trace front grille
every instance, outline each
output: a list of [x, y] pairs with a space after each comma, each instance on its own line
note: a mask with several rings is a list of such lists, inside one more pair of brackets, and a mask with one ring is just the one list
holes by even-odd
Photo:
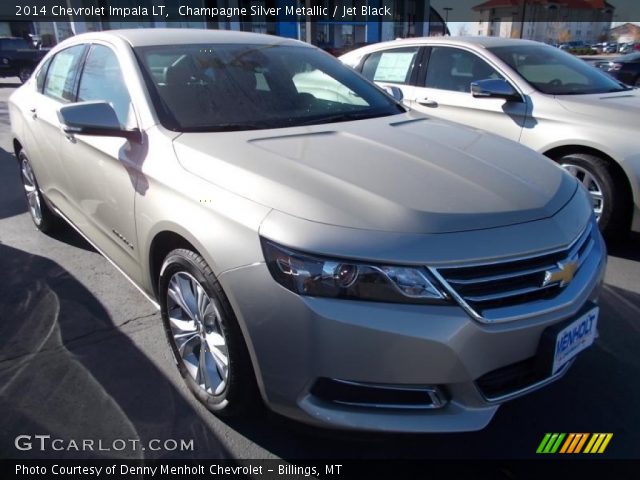
[[[532, 308], [525, 309], [528, 316], [549, 308], [550, 304], [562, 294], [568, 284], [574, 281], [586, 283], [597, 265], [602, 254], [597, 235], [597, 226], [591, 222], [580, 236], [567, 248], [550, 253], [514, 260], [468, 266], [460, 266], [441, 268], [433, 270], [449, 292], [472, 316], [478, 320], [489, 322], [508, 321], [522, 316], [523, 310], [518, 315], [518, 307], [525, 305]], [[590, 266], [584, 266], [588, 260]]]

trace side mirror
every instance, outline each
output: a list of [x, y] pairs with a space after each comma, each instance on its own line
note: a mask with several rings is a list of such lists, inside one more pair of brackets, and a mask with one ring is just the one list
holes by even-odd
[[523, 98], [510, 83], [502, 79], [487, 79], [485, 80], [481, 80], [471, 83], [471, 92], [474, 98], [501, 98], [511, 102], [523, 102]]
[[382, 87], [382, 88], [398, 102], [402, 102], [404, 96], [402, 91], [399, 87], [386, 85]]
[[66, 133], [102, 136], [121, 137], [126, 138], [131, 141], [137, 142], [141, 142], [141, 133], [139, 129], [125, 129], [121, 126], [114, 109], [109, 103], [101, 101], [91, 101], [62, 106], [58, 111], [58, 116], [60, 121], [63, 125], [63, 129]]

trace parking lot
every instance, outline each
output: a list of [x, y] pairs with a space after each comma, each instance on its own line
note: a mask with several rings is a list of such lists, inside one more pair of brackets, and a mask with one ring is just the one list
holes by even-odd
[[4, 277], [0, 289], [0, 457], [79, 457], [78, 451], [17, 450], [13, 443], [17, 435], [49, 434], [54, 438], [103, 440], [107, 445], [115, 439], [193, 440], [193, 450], [84, 452], [92, 457], [239, 458], [535, 458], [535, 450], [546, 432], [613, 432], [613, 437], [604, 455], [610, 458], [640, 458], [640, 354], [640, 234], [608, 246], [610, 255], [599, 320], [600, 337], [596, 345], [581, 355], [569, 373], [554, 385], [504, 405], [485, 431], [462, 434], [417, 435], [375, 435], [325, 431], [294, 424], [278, 417], [257, 411], [254, 417], [222, 422], [200, 406], [182, 384], [164, 336], [160, 318], [155, 308], [104, 259], [70, 228], [51, 237], [38, 233], [29, 218], [11, 142], [7, 99], [17, 85], [10, 79], [0, 81], [0, 267]]

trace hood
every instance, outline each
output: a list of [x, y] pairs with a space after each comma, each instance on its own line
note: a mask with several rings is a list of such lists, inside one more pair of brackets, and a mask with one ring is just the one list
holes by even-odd
[[601, 125], [603, 119], [607, 119], [606, 123], [612, 126], [616, 126], [621, 125], [634, 128], [640, 123], [640, 89], [635, 89], [617, 93], [603, 94], [575, 95], [568, 95], [556, 96], [557, 101], [567, 110], [571, 112], [591, 117]]
[[444, 233], [497, 227], [532, 221], [552, 216], [568, 202], [577, 187], [576, 181], [545, 157], [515, 143], [487, 133], [409, 112], [404, 114], [366, 120], [294, 128], [220, 133], [185, 133], [174, 139], [175, 152], [184, 168], [218, 186], [276, 210], [311, 221], [352, 228], [409, 233]]

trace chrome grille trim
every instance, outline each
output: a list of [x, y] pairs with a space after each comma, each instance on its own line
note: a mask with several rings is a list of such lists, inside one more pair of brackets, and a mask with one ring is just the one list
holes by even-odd
[[[550, 251], [523, 257], [496, 261], [429, 268], [430, 272], [442, 285], [448, 294], [474, 319], [483, 323], [499, 323], [517, 320], [554, 311], [569, 306], [584, 290], [591, 283], [603, 260], [603, 248], [598, 237], [597, 224], [592, 220], [568, 246]], [[558, 280], [545, 285], [543, 281], [544, 273], [568, 261], [577, 262], [573, 280], [567, 285]], [[498, 273], [491, 272], [496, 269]]]

